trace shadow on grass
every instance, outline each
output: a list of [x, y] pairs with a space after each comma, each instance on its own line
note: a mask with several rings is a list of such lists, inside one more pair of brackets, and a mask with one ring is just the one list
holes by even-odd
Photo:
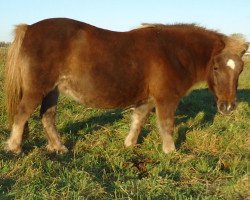
[[0, 199], [14, 199], [14, 195], [13, 194], [9, 194], [10, 189], [11, 189], [16, 182], [14, 179], [5, 177], [2, 177], [0, 180]]
[[[61, 131], [62, 132], [65, 134], [69, 133], [74, 135], [75, 137], [80, 130], [84, 130], [85, 134], [83, 135], [89, 134], [102, 128], [103, 126], [112, 124], [116, 122], [123, 118], [122, 111], [122, 109], [114, 109], [116, 110], [112, 110], [102, 113], [102, 114], [91, 117], [89, 119], [82, 121], [71, 122], [66, 125]], [[67, 142], [66, 143], [67, 147], [72, 148], [74, 144], [73, 145], [73, 141], [69, 141]], [[76, 139], [82, 139], [82, 135], [78, 135]]]
[[246, 103], [250, 104], [250, 89], [239, 89], [237, 92], [238, 102], [248, 102]]
[[71, 123], [69, 123], [61, 130], [64, 132], [76, 133], [80, 130], [85, 129], [87, 134], [98, 130], [103, 126], [107, 125], [108, 124], [112, 124], [117, 121], [123, 118], [121, 109], [117, 109], [115, 110], [111, 110], [96, 116], [94, 116], [90, 118], [85, 121], [79, 121]]
[[[213, 94], [207, 89], [196, 89], [198, 90], [193, 90], [188, 96], [184, 97], [180, 103], [176, 112], [176, 116], [182, 116], [181, 118], [177, 118], [175, 121], [176, 125], [187, 122], [190, 118], [193, 119], [197, 116], [198, 113], [203, 112], [204, 115], [199, 124], [200, 127], [213, 123], [215, 115], [217, 112], [216, 103], [214, 99]], [[237, 92], [237, 99], [238, 103], [243, 102], [247, 102], [249, 105], [250, 101], [250, 89], [239, 89]], [[177, 150], [181, 145], [186, 139], [186, 135], [189, 130], [188, 126], [183, 126], [179, 128], [178, 132], [178, 136], [176, 142]]]

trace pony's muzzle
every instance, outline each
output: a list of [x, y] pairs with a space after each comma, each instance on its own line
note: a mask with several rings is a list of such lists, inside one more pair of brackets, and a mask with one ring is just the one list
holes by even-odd
[[232, 113], [236, 108], [236, 102], [234, 101], [232, 102], [222, 101], [217, 103], [217, 107], [219, 112], [224, 115], [228, 115]]

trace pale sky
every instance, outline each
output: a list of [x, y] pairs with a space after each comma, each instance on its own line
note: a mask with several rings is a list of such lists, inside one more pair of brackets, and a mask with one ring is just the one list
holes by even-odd
[[46, 18], [59, 17], [64, 17], [76, 19], [99, 27], [119, 31], [126, 31], [138, 27], [142, 22], [171, 24], [176, 23], [196, 23], [207, 28], [217, 30], [225, 34], [242, 33], [250, 42], [250, 0], [2, 0], [0, 4], [1, 5], [0, 18], [0, 41], [12, 41], [12, 32], [14, 25], [22, 23], [31, 24]]

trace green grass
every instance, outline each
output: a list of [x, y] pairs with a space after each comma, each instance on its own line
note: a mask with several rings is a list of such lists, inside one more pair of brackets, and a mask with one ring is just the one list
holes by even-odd
[[57, 119], [57, 126], [62, 136], [64, 142], [70, 151], [63, 155], [49, 154], [45, 148], [46, 143], [38, 112], [34, 113], [29, 121], [30, 127], [30, 133], [26, 137], [23, 144], [24, 153], [18, 156], [3, 152], [4, 144], [9, 135], [3, 90], [3, 73], [6, 54], [6, 50], [0, 48], [0, 199], [133, 199], [205, 199], [209, 200], [216, 199], [246, 199], [250, 198], [249, 187], [249, 144], [250, 123], [249, 119], [250, 113], [250, 62], [246, 64], [245, 69], [240, 79], [238, 95], [238, 108], [231, 116], [224, 116], [217, 114], [212, 95], [203, 85], [198, 87], [182, 100], [176, 113], [175, 139], [178, 150], [172, 154], [166, 155], [162, 152], [161, 141], [157, 131], [155, 114], [152, 113], [142, 132], [138, 146], [134, 148], [124, 148], [123, 141], [129, 130], [131, 110], [101, 110], [88, 108], [74, 102], [65, 97], [60, 97], [59, 107]]

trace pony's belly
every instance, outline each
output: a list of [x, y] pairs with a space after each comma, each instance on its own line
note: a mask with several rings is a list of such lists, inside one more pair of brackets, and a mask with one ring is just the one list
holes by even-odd
[[65, 84], [59, 84], [58, 87], [59, 91], [66, 95], [67, 96], [71, 97], [74, 100], [80, 103], [85, 103], [85, 101], [83, 97], [83, 95], [82, 95], [74, 89]]
[[93, 95], [90, 95], [88, 91], [84, 90], [84, 89], [79, 83], [78, 87], [75, 86], [66, 81], [62, 81], [58, 86], [59, 91], [66, 95], [67, 96], [80, 103], [83, 104], [90, 106], [97, 107], [102, 107], [104, 106], [97, 102], [95, 102], [93, 97], [90, 97]]
[[58, 88], [60, 92], [61, 92], [67, 96], [71, 97], [74, 100], [85, 105], [97, 108], [121, 108], [126, 107], [137, 104], [138, 103], [145, 100], [145, 98], [137, 98], [130, 96], [125, 92], [113, 90], [114, 91], [106, 90], [100, 90], [95, 88], [95, 85], [91, 84], [87, 84], [88, 86], [87, 85], [83, 83], [77, 82], [77, 84], [67, 80], [63, 80], [58, 84]]

